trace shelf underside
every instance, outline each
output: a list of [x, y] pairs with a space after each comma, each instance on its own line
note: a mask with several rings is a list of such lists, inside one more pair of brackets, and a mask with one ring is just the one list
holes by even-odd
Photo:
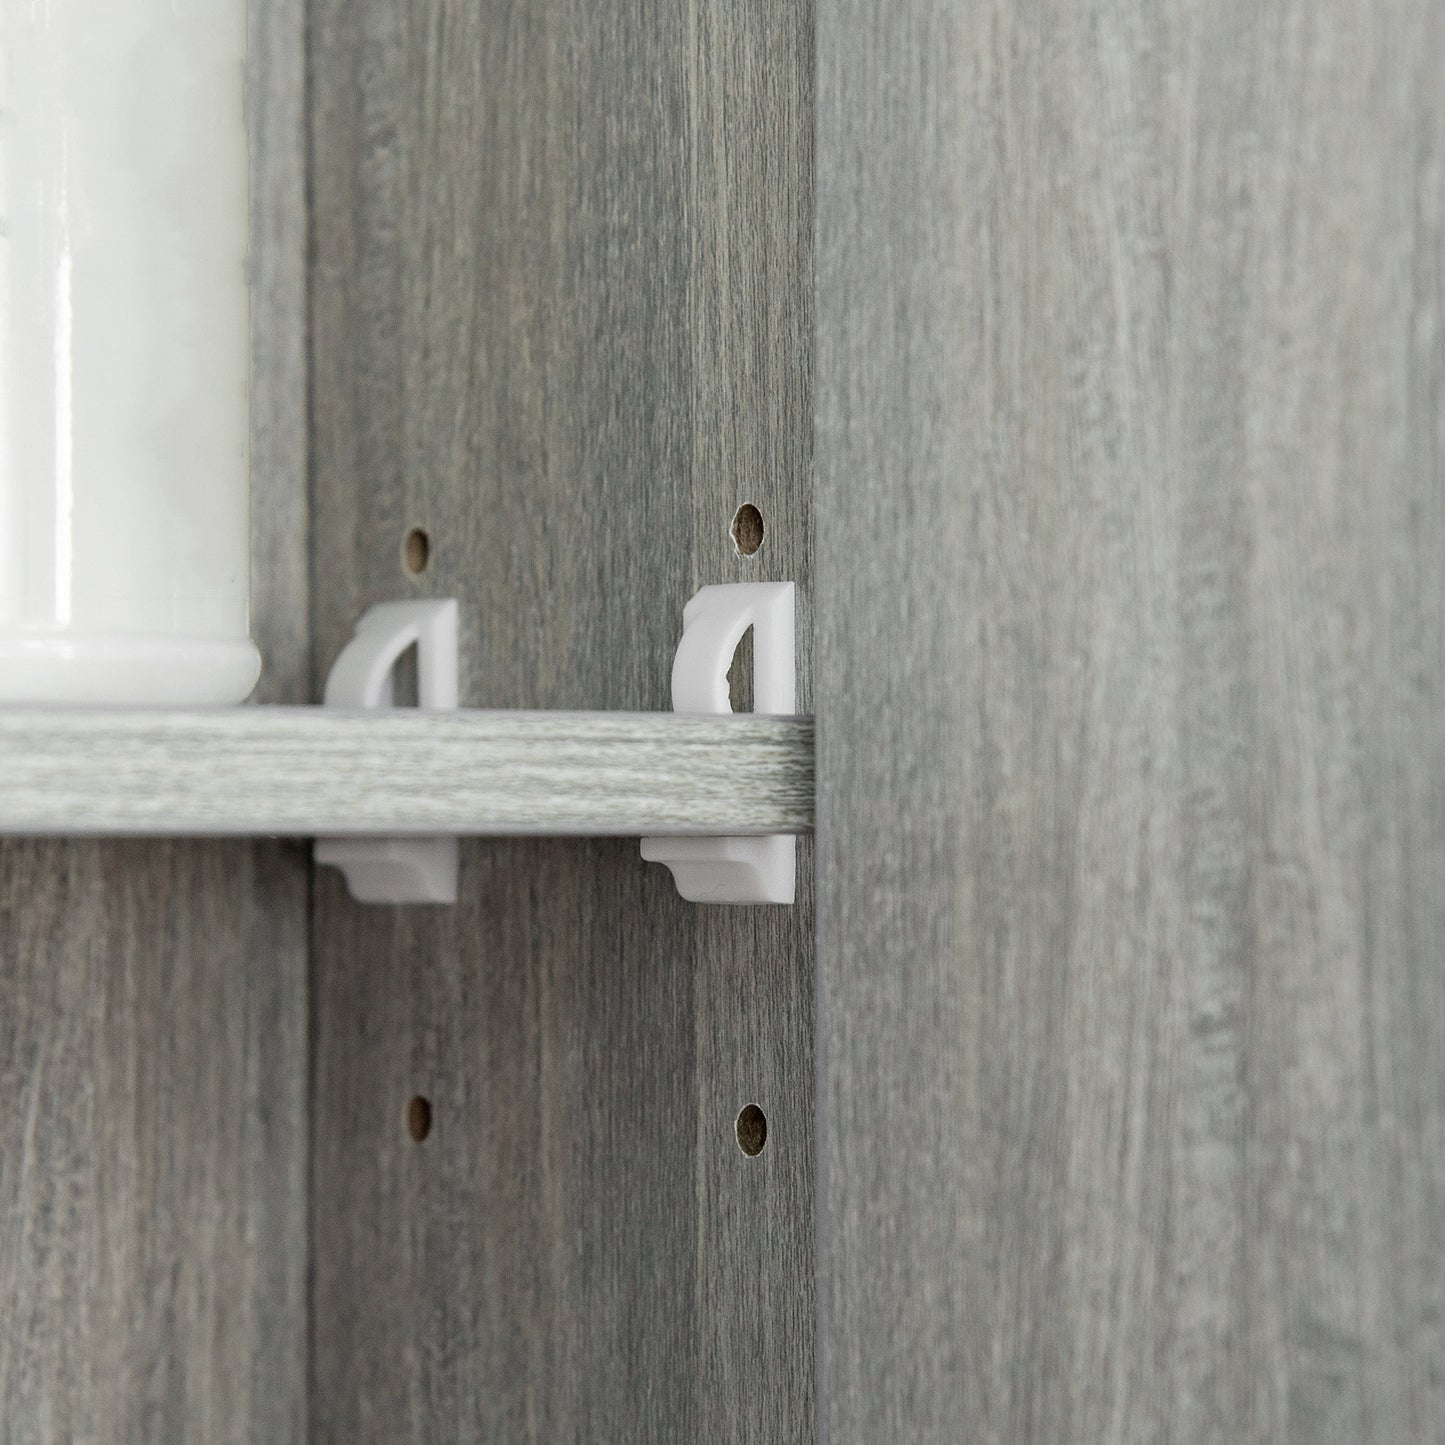
[[0, 834], [187, 836], [258, 835], [733, 835], [811, 832], [814, 818], [814, 732], [811, 718], [697, 717], [660, 714], [470, 711], [425, 713], [412, 709], [364, 713], [323, 708], [248, 707], [189, 712], [13, 710], [0, 712]]

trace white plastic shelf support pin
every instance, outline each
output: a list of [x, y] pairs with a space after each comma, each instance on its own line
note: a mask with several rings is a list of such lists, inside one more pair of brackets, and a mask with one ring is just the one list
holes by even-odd
[[[722, 584], [702, 588], [685, 607], [683, 636], [675, 656], [671, 681], [674, 712], [708, 715], [732, 714], [727, 674], [737, 648], [750, 626], [754, 633], [754, 712], [761, 714], [792, 715], [796, 709], [795, 590], [793, 582]], [[796, 841], [790, 834], [755, 837], [646, 837], [640, 845], [643, 859], [668, 865], [683, 899], [704, 903], [793, 905], [796, 893]]]
[[[418, 709], [430, 711], [455, 711], [458, 706], [458, 605], [455, 599], [385, 603], [370, 608], [357, 623], [354, 637], [334, 663], [324, 691], [324, 706], [351, 709], [384, 709], [394, 707], [394, 671], [408, 648], [416, 646]], [[457, 898], [459, 849], [457, 837], [317, 838], [314, 847], [315, 862], [340, 867], [357, 902], [454, 904]]]
[[[707, 588], [689, 605], [672, 675], [676, 713], [473, 711], [458, 706], [458, 607], [454, 601], [411, 601], [375, 607], [362, 618], [328, 679], [324, 705], [177, 709], [0, 707], [0, 836], [288, 837], [317, 839], [316, 859], [342, 868], [360, 901], [438, 903], [455, 901], [459, 837], [641, 837], [646, 857], [669, 864], [684, 896], [702, 902], [791, 902], [795, 883], [794, 836], [811, 832], [815, 821], [814, 720], [794, 715], [793, 588], [790, 583]], [[755, 627], [759, 714], [731, 714], [726, 669], [748, 627]], [[418, 652], [418, 707], [396, 706], [396, 665], [412, 645]]]

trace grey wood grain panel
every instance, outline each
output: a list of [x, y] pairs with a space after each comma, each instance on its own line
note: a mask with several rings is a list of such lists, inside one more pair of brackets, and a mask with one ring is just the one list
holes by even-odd
[[644, 836], [651, 835], [734, 836], [812, 831], [814, 794], [813, 720], [802, 718], [676, 716], [667, 714], [460, 711], [425, 714], [406, 708], [387, 716], [334, 709], [267, 707], [190, 712], [16, 710], [0, 713], [0, 835], [69, 834], [171, 836], [384, 834]]
[[[307, 853], [296, 845], [81, 843], [0, 842], [0, 1174], [0, 1435], [8, 1442], [184, 1440], [278, 1442], [302, 1440], [305, 1430], [305, 1126]], [[252, 0], [249, 106], [253, 138], [253, 486], [255, 633], [268, 666], [261, 693], [271, 701], [305, 701], [308, 673], [304, 470], [302, 95], [300, 0]]]
[[[695, 0], [688, 8], [688, 98], [691, 138], [689, 315], [693, 374], [690, 484], [693, 588], [717, 582], [794, 579], [798, 584], [799, 709], [810, 712], [813, 700], [812, 268], [813, 254], [813, 4], [750, 6]], [[693, 1010], [697, 1074], [698, 1204], [696, 1324], [699, 1356], [694, 1391], [700, 1441], [810, 1443], [816, 1436], [814, 1399], [815, 1281], [813, 992], [815, 954], [811, 838], [799, 845], [798, 903], [794, 909], [693, 909], [690, 922], [697, 969]], [[768, 1144], [757, 1158], [742, 1157], [732, 1124], [749, 1102], [762, 1107], [768, 1122]], [[751, 502], [761, 511], [766, 536], [757, 554], [740, 557], [728, 532], [738, 507]], [[750, 706], [745, 668], [734, 706]]]
[[1129, 0], [1035, 6], [823, 0], [819, 7], [818, 185], [819, 834], [824, 1408], [829, 1441], [1402, 1441], [1440, 1438], [1445, 1257], [1445, 545], [1445, 19], [1429, 0], [1149, 6]]
[[0, 955], [5, 1003], [0, 1013], [0, 1082], [8, 1102], [0, 1145], [0, 1407], [6, 1441], [149, 1440], [285, 1441], [302, 1439], [304, 1372], [304, 890], [273, 846], [6, 842], [0, 872]]
[[263, 657], [263, 672], [253, 700], [276, 705], [311, 701], [307, 335], [307, 179], [305, 88], [306, 0], [248, 0], [249, 45], [246, 99], [251, 165], [251, 237], [248, 266], [252, 290], [251, 441], [252, 635]]
[[[313, 11], [316, 662], [328, 665], [367, 604], [411, 592], [463, 600], [463, 700], [484, 708], [663, 709], [684, 602], [703, 582], [790, 577], [798, 582], [805, 708], [811, 607], [811, 7], [674, 7], [318, 0]], [[315, 949], [313, 1432], [317, 1440], [805, 1440], [812, 1437], [812, 913], [807, 843], [797, 910], [696, 910], [629, 843], [510, 841], [465, 845], [457, 910], [359, 910], [327, 876], [318, 879]], [[766, 1150], [750, 1160], [737, 1148], [733, 1121], [748, 1101], [766, 1108], [773, 1126]], [[728, 528], [743, 502], [763, 509], [769, 538], [750, 562], [735, 553]], [[413, 581], [398, 561], [404, 532], [429, 530], [431, 565]], [[433, 1134], [416, 1144], [404, 1123], [412, 1094], [431, 1099]]]

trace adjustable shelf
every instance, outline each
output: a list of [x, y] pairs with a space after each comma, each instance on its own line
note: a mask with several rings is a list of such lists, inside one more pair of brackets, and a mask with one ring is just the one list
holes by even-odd
[[[330, 671], [321, 708], [241, 708], [212, 711], [0, 711], [0, 834], [291, 835], [316, 838], [315, 861], [341, 868], [358, 902], [451, 904], [457, 898], [458, 838], [467, 835], [637, 835], [643, 859], [668, 866], [683, 897], [699, 903], [794, 903], [796, 890], [796, 834], [812, 828], [814, 776], [812, 720], [796, 718], [793, 583], [724, 584], [704, 588], [688, 603], [672, 673], [674, 714], [465, 711], [458, 708], [458, 606], [453, 598], [389, 602], [368, 609]], [[755, 635], [755, 698], [764, 715], [731, 713], [727, 673], [735, 649], [750, 628]], [[417, 707], [395, 707], [395, 672], [409, 650], [417, 660]]]
[[0, 710], [0, 833], [12, 835], [295, 836], [545, 835], [680, 836], [798, 834], [812, 831], [814, 804], [813, 723], [809, 718], [499, 711], [346, 710], [332, 707], [245, 707], [212, 711]]

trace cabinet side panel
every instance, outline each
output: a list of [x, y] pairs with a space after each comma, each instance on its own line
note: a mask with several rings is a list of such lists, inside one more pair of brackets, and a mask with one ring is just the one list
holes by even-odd
[[1445, 430], [1445, 22], [1431, 1], [1180, 4], [820, 0], [818, 127], [819, 880], [824, 1436], [835, 1445], [880, 1441], [1295, 1441], [1430, 1438], [1441, 1419], [1445, 1248]]

